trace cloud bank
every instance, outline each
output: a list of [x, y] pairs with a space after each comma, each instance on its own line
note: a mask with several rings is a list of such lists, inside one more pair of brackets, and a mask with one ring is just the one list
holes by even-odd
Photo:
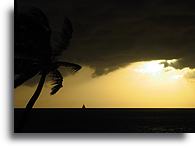
[[105, 74], [127, 65], [130, 63], [140, 61], [164, 59], [181, 59], [176, 63], [172, 64], [173, 67], [180, 69], [185, 68], [183, 67], [195, 68], [195, 6], [195, 2], [191, 0], [179, 0], [175, 1], [165, 0], [140, 0], [132, 1], [124, 0], [120, 1], [112, 0], [105, 1], [101, 0], [68, 0], [64, 1], [58, 0], [54, 2], [51, 0], [31, 0], [27, 1], [23, 0], [19, 0], [18, 4], [22, 6], [32, 5], [41, 9], [45, 12], [49, 19], [53, 30], [53, 39], [55, 40], [56, 36], [55, 34], [60, 31], [64, 16], [66, 16], [72, 21], [74, 30], [73, 38], [70, 45], [69, 49], [62, 54], [59, 58], [68, 61], [74, 62], [83, 65], [89, 66], [95, 69], [94, 76]]

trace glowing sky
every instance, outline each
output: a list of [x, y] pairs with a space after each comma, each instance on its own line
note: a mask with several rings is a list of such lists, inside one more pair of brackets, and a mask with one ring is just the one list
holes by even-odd
[[[81, 65], [82, 69], [74, 75], [67, 75], [66, 70], [60, 69], [64, 77], [63, 88], [54, 96], [49, 95], [51, 87], [48, 79], [40, 96], [34, 107], [82, 107], [83, 103], [87, 107], [184, 107], [195, 107], [195, 23], [195, 5], [194, 1], [187, 1], [179, 0], [175, 1], [165, 0], [138, 0], [134, 1], [128, 0], [121, 1], [109, 0], [87, 0], [83, 1], [75, 0], [56, 0], [54, 3], [53, 0], [16, 0], [18, 10], [23, 12], [25, 7], [36, 7], [42, 10], [47, 17], [51, 30], [51, 44], [53, 52], [64, 51], [55, 59], [75, 63]], [[38, 75], [36, 77], [15, 89], [15, 96], [14, 101], [15, 107], [24, 107], [36, 89]], [[57, 46], [64, 26], [63, 22], [65, 17], [71, 20], [73, 27], [73, 32], [69, 48], [66, 50]]]
[[[171, 64], [176, 62], [178, 60], [172, 59], [174, 60], [161, 60], [138, 62], [130, 64], [127, 66], [116, 70], [107, 74], [96, 77], [92, 77], [94, 69], [84, 66], [78, 73], [64, 77], [63, 86], [64, 86], [56, 95], [52, 96], [49, 94], [51, 86], [50, 87], [50, 82], [48, 79], [38, 100], [35, 105], [35, 107], [45, 108], [46, 107], [54, 107], [52, 108], [61, 107], [67, 107], [80, 108], [84, 103], [86, 107], [97, 108], [107, 108], [123, 107], [127, 108], [134, 107], [132, 108], [141, 107], [183, 107], [195, 107], [195, 79], [191, 77], [191, 73], [194, 73], [194, 69], [186, 67], [182, 69], [176, 69], [170, 66], [165, 66], [164, 62]], [[15, 107], [25, 107], [28, 100], [35, 91], [36, 85], [28, 85], [28, 81], [25, 86], [23, 85], [15, 89], [15, 99], [14, 101]], [[62, 72], [64, 70], [60, 69]]]

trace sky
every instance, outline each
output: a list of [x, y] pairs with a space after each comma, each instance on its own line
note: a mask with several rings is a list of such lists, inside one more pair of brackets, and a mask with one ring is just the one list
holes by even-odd
[[[69, 48], [63, 52], [59, 59], [79, 64], [83, 67], [79, 72], [73, 75], [67, 75], [67, 69], [60, 69], [64, 76], [63, 87], [55, 96], [49, 96], [50, 85], [49, 77], [39, 98], [34, 107], [80, 107], [84, 104], [88, 107], [186, 107], [195, 107], [195, 18], [195, 2], [192, 0], [179, 0], [175, 1], [165, 0], [121, 0], [120, 2], [115, 0], [92, 0], [94, 1], [86, 0], [56, 0], [55, 2], [51, 0], [18, 0], [17, 4], [19, 8], [33, 6], [41, 9], [48, 17], [52, 31], [52, 41], [53, 50], [58, 50], [55, 43], [62, 28], [64, 17], [68, 17], [72, 22], [74, 31]], [[24, 107], [28, 100], [35, 90], [39, 76], [28, 81], [23, 85], [15, 89], [15, 107]]]

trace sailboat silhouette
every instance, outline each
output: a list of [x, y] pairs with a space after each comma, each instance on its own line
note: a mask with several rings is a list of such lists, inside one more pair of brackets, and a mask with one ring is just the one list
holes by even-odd
[[83, 103], [82, 109], [86, 109], [85, 105]]

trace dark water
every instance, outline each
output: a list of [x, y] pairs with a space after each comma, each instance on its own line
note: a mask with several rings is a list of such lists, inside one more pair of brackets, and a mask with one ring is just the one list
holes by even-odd
[[113, 132], [120, 133], [122, 132], [129, 133], [127, 132], [134, 133], [184, 133], [195, 132], [195, 109], [123, 109], [109, 109], [103, 108], [105, 109], [33, 109], [28, 116], [22, 128], [18, 129], [17, 127], [21, 124], [21, 120], [23, 117], [24, 109], [14, 109], [14, 122], [15, 132], [30, 132], [37, 133], [42, 132], [46, 133], [51, 132], [51, 133], [55, 132], [72, 132], [76, 133], [85, 132], [101, 132], [108, 133]]

